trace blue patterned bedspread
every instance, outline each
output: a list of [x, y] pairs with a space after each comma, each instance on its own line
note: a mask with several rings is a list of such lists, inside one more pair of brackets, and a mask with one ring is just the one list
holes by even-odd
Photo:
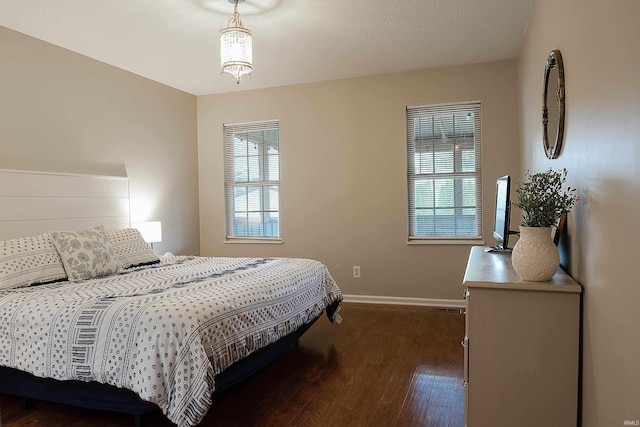
[[325, 266], [319, 262], [307, 259], [273, 258], [263, 259], [243, 258], [172, 257], [163, 259], [161, 264], [103, 278], [72, 283], [66, 282], [0, 291], [0, 365], [23, 370], [40, 377], [94, 381], [132, 390], [143, 399], [157, 404], [169, 419], [180, 426], [192, 426], [198, 424], [210, 406], [216, 375], [235, 362], [317, 318], [325, 309], [342, 301], [342, 294]]

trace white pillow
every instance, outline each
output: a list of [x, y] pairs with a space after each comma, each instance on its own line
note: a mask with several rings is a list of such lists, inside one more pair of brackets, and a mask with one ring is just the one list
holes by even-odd
[[107, 232], [108, 238], [114, 248], [123, 268], [128, 268], [138, 266], [155, 264], [160, 262], [159, 258], [153, 251], [151, 247], [143, 238], [139, 230], [134, 228], [123, 229]]
[[68, 279], [60, 257], [48, 233], [35, 236], [18, 238], [4, 241], [0, 241], [0, 289], [14, 288]]
[[114, 249], [106, 235], [103, 226], [98, 226], [90, 229], [75, 231], [50, 231], [52, 241], [60, 255], [64, 268], [70, 281], [77, 281], [114, 274], [121, 270], [121, 266]]

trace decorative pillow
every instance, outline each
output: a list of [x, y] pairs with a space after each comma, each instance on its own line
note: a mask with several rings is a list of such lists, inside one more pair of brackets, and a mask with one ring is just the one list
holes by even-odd
[[108, 238], [114, 248], [123, 268], [128, 268], [138, 266], [155, 264], [160, 262], [159, 258], [153, 251], [151, 247], [143, 238], [139, 230], [134, 228], [127, 228], [119, 230], [107, 232]]
[[121, 269], [121, 265], [102, 225], [90, 229], [75, 231], [56, 231], [50, 232], [52, 241], [60, 255], [64, 268], [70, 281], [84, 280], [116, 273]]
[[50, 234], [46, 233], [40, 235], [13, 239], [0, 242], [0, 289], [15, 288], [67, 279], [60, 256], [51, 241]]

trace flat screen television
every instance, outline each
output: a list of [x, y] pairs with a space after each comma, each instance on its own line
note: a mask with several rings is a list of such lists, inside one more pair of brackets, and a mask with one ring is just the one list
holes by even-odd
[[496, 192], [495, 215], [493, 233], [493, 237], [497, 243], [497, 245], [490, 249], [493, 251], [508, 251], [512, 250], [508, 246], [510, 230], [510, 214], [511, 210], [510, 193], [511, 180], [509, 175], [506, 175], [497, 179], [496, 186]]

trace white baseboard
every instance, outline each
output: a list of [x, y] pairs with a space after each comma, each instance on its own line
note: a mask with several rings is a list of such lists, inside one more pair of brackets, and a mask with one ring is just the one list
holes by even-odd
[[464, 300], [443, 299], [403, 297], [381, 296], [354, 295], [344, 295], [344, 302], [351, 303], [381, 304], [394, 305], [427, 306], [432, 307], [455, 308], [464, 308], [465, 304]]

